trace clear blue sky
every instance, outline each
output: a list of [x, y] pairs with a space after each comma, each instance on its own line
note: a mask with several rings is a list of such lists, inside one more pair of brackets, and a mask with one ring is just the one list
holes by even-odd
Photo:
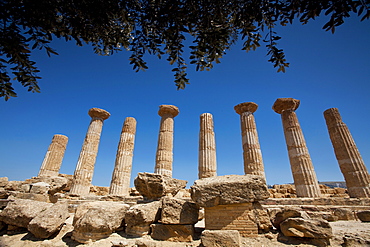
[[292, 97], [302, 101], [297, 113], [319, 181], [344, 181], [335, 157], [322, 112], [330, 107], [337, 107], [350, 130], [368, 168], [370, 163], [370, 134], [369, 130], [370, 94], [370, 21], [360, 22], [358, 18], [351, 18], [338, 28], [334, 35], [321, 29], [324, 20], [315, 21], [305, 26], [298, 24], [276, 29], [283, 38], [278, 45], [285, 50], [288, 60], [291, 64], [286, 73], [276, 73], [276, 69], [270, 64], [264, 46], [249, 53], [240, 50], [240, 44], [233, 47], [211, 72], [196, 72], [191, 65], [188, 71], [191, 82], [185, 90], [177, 91], [173, 81], [173, 74], [166, 60], [159, 60], [155, 57], [147, 57], [149, 68], [146, 72], [135, 73], [129, 64], [129, 52], [123, 52], [107, 57], [95, 55], [90, 46], [76, 47], [73, 42], [55, 41], [52, 45], [60, 55], [49, 58], [44, 52], [36, 52], [33, 56], [41, 72], [41, 94], [29, 93], [15, 83], [19, 97], [0, 101], [1, 127], [0, 150], [0, 176], [6, 176], [11, 180], [23, 180], [37, 175], [45, 154], [54, 134], [64, 134], [70, 137], [60, 173], [73, 174], [90, 119], [87, 113], [91, 107], [100, 107], [110, 112], [111, 116], [104, 124], [93, 180], [94, 185], [109, 186], [122, 125], [126, 117], [135, 117], [137, 121], [137, 130], [133, 162], [132, 181], [138, 172], [153, 172], [160, 119], [157, 113], [160, 104], [172, 104], [179, 107], [180, 113], [175, 119], [173, 177], [188, 180], [190, 186], [197, 179], [199, 115], [206, 112], [212, 113], [214, 117], [218, 168], [218, 175], [243, 174], [243, 165], [239, 115], [232, 109], [236, 104], [253, 101], [259, 105], [255, 116], [268, 184], [292, 183], [292, 178], [280, 116], [271, 109], [276, 99], [282, 97]]

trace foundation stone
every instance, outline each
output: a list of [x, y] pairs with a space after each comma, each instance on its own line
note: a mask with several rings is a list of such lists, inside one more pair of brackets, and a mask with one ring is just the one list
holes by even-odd
[[255, 175], [226, 175], [224, 176], [220, 176], [201, 179], [195, 181], [191, 188], [191, 199], [201, 207], [211, 207], [219, 205], [223, 205], [241, 203], [246, 203], [258, 201], [266, 199], [270, 196], [265, 181], [261, 176]]
[[176, 179], [166, 176], [160, 174], [148, 173], [138, 173], [138, 175], [135, 179], [134, 182], [136, 190], [144, 197], [148, 199], [157, 199], [167, 195], [175, 196], [179, 190], [186, 188], [187, 181], [183, 180]]
[[65, 221], [69, 216], [68, 209], [68, 203], [56, 203], [51, 206], [44, 211], [39, 213], [36, 217], [31, 220], [28, 226], [28, 230], [37, 238], [49, 238], [53, 234], [57, 232], [62, 226]]
[[239, 232], [236, 230], [203, 230], [201, 238], [201, 242], [204, 247], [239, 247], [241, 246], [241, 238]]

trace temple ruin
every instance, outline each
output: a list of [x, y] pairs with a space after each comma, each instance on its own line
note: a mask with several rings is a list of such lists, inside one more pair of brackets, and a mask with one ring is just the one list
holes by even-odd
[[[348, 188], [332, 188], [318, 183], [314, 169], [296, 113], [300, 101], [292, 98], [278, 98], [271, 108], [281, 116], [283, 128], [294, 184], [267, 186], [264, 167], [254, 114], [259, 106], [253, 102], [243, 102], [234, 107], [235, 112], [240, 115], [240, 121], [243, 157], [245, 174], [217, 176], [216, 145], [213, 116], [209, 113], [200, 114], [199, 137], [198, 178], [187, 190], [187, 181], [178, 179], [172, 177], [174, 125], [174, 119], [179, 113], [178, 107], [171, 105], [160, 105], [158, 114], [161, 118], [159, 131], [154, 173], [139, 172], [134, 180], [135, 188], [130, 188], [131, 173], [136, 131], [136, 119], [128, 116], [124, 121], [118, 145], [110, 187], [93, 186], [91, 183], [104, 120], [110, 118], [110, 113], [102, 109], [92, 108], [88, 111], [91, 121], [87, 131], [73, 176], [59, 173], [68, 138], [63, 135], [55, 135], [48, 149], [37, 177], [33, 177], [24, 181], [9, 181], [6, 177], [0, 178], [0, 231], [6, 228], [9, 232], [18, 228], [25, 228], [37, 238], [44, 239], [50, 238], [59, 232], [66, 233], [66, 227], [70, 227], [71, 238], [78, 243], [88, 243], [109, 237], [114, 232], [123, 231], [125, 238], [132, 245], [112, 244], [112, 246], [153, 246], [143, 244], [137, 238], [149, 235], [154, 240], [192, 243], [199, 240], [204, 247], [219, 246], [241, 246], [241, 237], [250, 238], [265, 234], [278, 233], [285, 237], [293, 237], [302, 243], [313, 243], [319, 246], [328, 246], [333, 235], [328, 221], [345, 220], [359, 220], [370, 223], [370, 176], [347, 126], [343, 122], [337, 108], [331, 108], [323, 112], [335, 154]], [[73, 214], [73, 221], [66, 223], [69, 216]], [[215, 245], [216, 239], [221, 245]]]

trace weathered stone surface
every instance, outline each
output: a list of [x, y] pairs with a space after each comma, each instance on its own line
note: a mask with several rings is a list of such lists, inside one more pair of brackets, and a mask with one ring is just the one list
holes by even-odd
[[290, 237], [321, 238], [328, 239], [333, 236], [332, 229], [329, 223], [325, 220], [313, 219], [292, 218], [288, 218], [280, 224], [280, 228], [282, 233], [286, 236]]
[[6, 208], [0, 212], [0, 221], [2, 221], [9, 225], [14, 225], [20, 227], [26, 228], [31, 220], [42, 212], [53, 205], [50, 203], [36, 201], [23, 199], [17, 199], [8, 203]]
[[120, 227], [125, 216], [125, 214], [129, 207], [129, 205], [118, 202], [98, 201], [94, 202], [90, 202], [84, 203], [78, 206], [76, 210], [75, 217], [73, 222], [74, 230], [72, 234], [72, 238], [77, 241], [81, 243], [85, 243], [91, 240], [94, 241], [99, 239], [108, 237], [109, 235]]
[[343, 238], [344, 243], [341, 245], [344, 247], [359, 247], [370, 246], [370, 239], [365, 239], [359, 236], [351, 235], [353, 234], [346, 234]]
[[194, 224], [198, 221], [199, 211], [199, 207], [195, 203], [187, 201], [180, 199], [165, 197], [160, 201], [162, 201], [161, 220], [160, 220], [162, 224], [182, 224], [187, 225]]
[[58, 134], [53, 136], [52, 142], [49, 146], [47, 152], [45, 156], [39, 172], [38, 177], [51, 176], [58, 176], [66, 148], [68, 141], [68, 137], [64, 135], [58, 135]]
[[39, 182], [32, 184], [30, 189], [30, 193], [41, 194], [47, 194], [47, 192], [48, 192], [50, 188], [50, 184], [49, 184], [45, 182]]
[[58, 177], [40, 178], [40, 180], [45, 182], [51, 185], [50, 186], [48, 193], [52, 195], [59, 192], [63, 190], [67, 187], [68, 183], [69, 182], [67, 178], [56, 176]]
[[281, 115], [282, 121], [288, 152], [293, 177], [297, 195], [299, 197], [320, 197], [321, 194], [316, 176], [308, 149], [297, 117], [295, 111], [298, 107], [300, 101], [292, 98], [278, 98], [273, 105], [273, 110]]
[[173, 146], [173, 132], [174, 118], [179, 114], [179, 110], [176, 106], [170, 105], [160, 105], [159, 108], [158, 115], [162, 117], [159, 129], [157, 151], [155, 160], [155, 164], [154, 173], [161, 174], [165, 176], [172, 177], [172, 172], [173, 152], [172, 154]]
[[78, 160], [73, 179], [70, 192], [71, 194], [80, 195], [88, 195], [89, 193], [94, 170], [95, 163], [97, 155], [103, 123], [105, 119], [109, 118], [110, 113], [102, 109], [96, 108], [91, 108], [88, 113], [92, 119], [91, 120]]
[[68, 209], [68, 204], [64, 202], [62, 203], [57, 203], [48, 208], [44, 211], [39, 213], [36, 217], [31, 220], [28, 226], [28, 230], [37, 238], [47, 238], [58, 231], [69, 216]]
[[356, 213], [357, 217], [363, 222], [370, 222], [370, 210], [365, 210], [367, 211], [360, 211]]
[[0, 177], [0, 187], [5, 187], [7, 185], [8, 181], [8, 177]]
[[18, 191], [20, 187], [21, 187], [24, 182], [22, 181], [9, 181], [7, 182], [3, 182], [5, 183], [4, 185], [4, 189], [8, 191]]
[[191, 188], [191, 196], [194, 202], [198, 204], [201, 207], [214, 207], [212, 206], [231, 204], [252, 202], [267, 199], [269, 195], [265, 180], [260, 176], [247, 174], [249, 175], [230, 175], [213, 177], [196, 180]]
[[160, 174], [148, 173], [138, 173], [138, 175], [135, 179], [134, 182], [136, 190], [143, 196], [149, 199], [155, 199], [171, 194], [172, 196], [176, 195], [179, 190], [185, 188], [187, 181], [172, 178]]
[[151, 225], [151, 229], [152, 231], [151, 236], [153, 239], [160, 240], [176, 242], [190, 242], [193, 240], [194, 230], [194, 226], [192, 225], [171, 225], [157, 224], [153, 224]]
[[133, 206], [128, 209], [125, 215], [126, 231], [127, 234], [133, 236], [141, 236], [145, 235], [149, 233], [151, 224], [157, 222], [160, 218], [160, 214], [162, 202], [160, 201], [150, 202], [152, 203], [142, 204], [138, 204]]
[[253, 208], [249, 213], [249, 218], [257, 224], [259, 233], [269, 232], [271, 230], [272, 226], [271, 220], [267, 210], [263, 208], [259, 202], [254, 202], [253, 204]]
[[257, 237], [258, 233], [258, 228], [255, 216], [253, 212], [253, 203], [252, 202], [248, 203], [238, 203], [234, 204], [220, 205], [212, 207], [205, 207], [205, 229], [210, 230], [238, 230], [242, 237]]
[[111, 240], [112, 247], [118, 247], [131, 246], [127, 241], [120, 239], [113, 239], [115, 240]]
[[115, 165], [113, 173], [109, 190], [109, 195], [127, 196], [129, 195], [130, 187], [130, 183], [132, 164], [134, 145], [136, 129], [136, 122], [135, 118], [131, 117], [127, 117], [124, 122], [121, 133], [116, 155]]
[[333, 211], [333, 215], [337, 216], [338, 218], [338, 220], [355, 220], [354, 212], [352, 210], [345, 208], [337, 208]]
[[284, 221], [289, 218], [297, 218], [310, 219], [306, 212], [302, 211], [298, 210], [300, 209], [290, 208], [288, 207], [281, 210], [281, 211], [276, 213], [272, 220], [273, 225], [278, 229], [280, 229], [280, 224]]
[[200, 115], [200, 123], [199, 142], [199, 146], [198, 169], [198, 179], [209, 177], [217, 176], [216, 148], [213, 119], [212, 114], [208, 113], [204, 113]]
[[15, 192], [11, 192], [9, 197], [8, 198], [8, 199], [13, 200], [22, 199], [35, 201], [44, 202], [48, 202], [46, 203], [52, 202], [56, 202], [53, 197], [48, 194], [41, 194], [31, 193]]
[[355, 197], [359, 198], [370, 197], [370, 176], [366, 167], [353, 138], [346, 124], [343, 122], [341, 117], [337, 108], [330, 108], [325, 111], [324, 115], [332, 144], [342, 173], [345, 179], [348, 191], [350, 197]]
[[156, 156], [156, 162], [155, 169], [154, 173], [172, 177], [173, 148], [173, 137], [174, 121], [174, 117], [178, 116], [179, 111], [177, 107], [172, 105], [160, 105], [158, 113], [161, 117], [160, 128], [159, 132], [157, 149]]
[[264, 168], [261, 150], [258, 138], [258, 135], [255, 121], [253, 113], [257, 110], [258, 106], [255, 102], [245, 102], [239, 104], [234, 107], [234, 109], [240, 116], [242, 143], [243, 150], [244, 170], [245, 174], [259, 175], [265, 178]]
[[241, 238], [239, 232], [236, 230], [203, 230], [201, 238], [201, 242], [204, 247], [240, 247], [241, 245]]

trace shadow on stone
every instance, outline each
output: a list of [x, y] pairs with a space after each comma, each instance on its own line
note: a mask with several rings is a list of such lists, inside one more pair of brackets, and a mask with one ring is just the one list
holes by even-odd
[[299, 245], [303, 244], [312, 245], [319, 247], [323, 247], [330, 246], [330, 241], [327, 239], [319, 239], [307, 238], [289, 237], [285, 236], [281, 233], [279, 233], [277, 239], [277, 241], [288, 245]]

